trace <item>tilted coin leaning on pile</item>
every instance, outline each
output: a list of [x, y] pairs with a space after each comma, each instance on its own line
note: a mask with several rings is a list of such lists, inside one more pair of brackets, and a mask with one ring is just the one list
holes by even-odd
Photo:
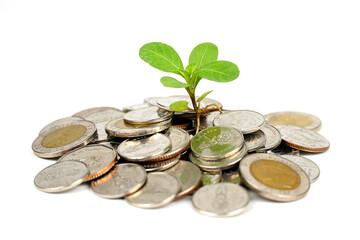
[[[264, 116], [257, 112], [248, 110], [227, 110], [210, 112], [202, 115], [200, 131], [195, 135], [195, 113], [189, 111], [182, 113], [169, 112], [169, 104], [180, 99], [190, 101], [187, 96], [171, 96], [146, 98], [143, 103], [126, 107], [122, 111], [111, 107], [100, 107], [83, 110], [70, 117], [59, 119], [44, 127], [32, 144], [33, 153], [39, 157], [55, 159], [55, 163], [40, 171], [34, 179], [35, 187], [44, 192], [64, 192], [88, 181], [95, 195], [105, 198], [123, 198], [131, 205], [142, 208], [158, 208], [176, 200], [192, 194], [192, 205], [198, 212], [209, 216], [222, 217], [234, 216], [244, 211], [250, 200], [248, 191], [253, 191], [263, 198], [275, 201], [286, 202], [301, 199], [308, 193], [311, 184], [319, 178], [320, 170], [314, 162], [300, 155], [301, 151], [312, 153], [320, 153], [329, 149], [329, 142], [317, 132], [321, 127], [321, 121], [313, 115], [299, 112], [276, 112]], [[211, 99], [203, 99], [209, 104], [215, 103], [222, 108], [220, 103]]]

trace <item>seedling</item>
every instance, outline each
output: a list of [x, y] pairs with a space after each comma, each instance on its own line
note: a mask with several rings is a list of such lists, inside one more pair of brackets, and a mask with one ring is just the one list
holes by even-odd
[[148, 63], [153, 67], [165, 72], [177, 74], [184, 78], [185, 82], [182, 82], [170, 76], [165, 76], [160, 79], [161, 83], [166, 87], [177, 88], [185, 88], [192, 102], [192, 108], [189, 107], [187, 101], [178, 101], [171, 104], [170, 109], [177, 112], [181, 112], [187, 109], [188, 110], [196, 112], [197, 125], [196, 134], [199, 130], [200, 124], [200, 117], [202, 113], [218, 110], [221, 112], [220, 107], [215, 104], [208, 105], [203, 108], [200, 107], [200, 103], [212, 90], [204, 93], [198, 98], [195, 97], [195, 90], [201, 79], [206, 79], [218, 82], [229, 82], [235, 80], [239, 75], [239, 70], [235, 63], [227, 61], [218, 61], [218, 50], [217, 46], [211, 43], [202, 43], [195, 47], [190, 54], [188, 67], [184, 68], [183, 64], [177, 52], [170, 46], [166, 44], [158, 42], [151, 42], [141, 47], [139, 54], [141, 59]]

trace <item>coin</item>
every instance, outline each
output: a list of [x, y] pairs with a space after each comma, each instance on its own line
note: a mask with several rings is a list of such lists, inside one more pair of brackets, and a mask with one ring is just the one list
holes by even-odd
[[244, 134], [244, 140], [249, 152], [251, 152], [255, 151], [260, 148], [264, 146], [266, 141], [265, 134], [260, 130], [257, 131], [252, 133], [246, 134]]
[[265, 122], [265, 120], [263, 116], [259, 113], [254, 111], [246, 110], [238, 110], [236, 111], [231, 111], [223, 113], [216, 117], [213, 122], [215, 127], [216, 126], [228, 126], [236, 128], [244, 134], [246, 134], [254, 132], [258, 130], [262, 127]]
[[130, 204], [137, 207], [142, 208], [156, 208], [161, 207], [169, 203], [174, 200], [181, 187], [180, 183], [176, 177], [168, 173], [162, 172], [154, 172], [147, 175], [147, 181], [143, 187], [138, 191], [132, 194], [125, 197], [126, 201]]
[[151, 106], [151, 107], [144, 108], [132, 111], [129, 112], [124, 115], [124, 119], [125, 123], [132, 124], [142, 124], [140, 125], [151, 124], [161, 122], [162, 122], [171, 118], [173, 114], [173, 112], [162, 109], [155, 106]]
[[222, 172], [222, 175], [221, 182], [226, 182], [241, 185], [242, 183], [242, 182], [238, 168], [237, 166], [236, 168], [227, 170]]
[[[295, 149], [286, 145], [282, 142], [281, 143], [278, 147], [277, 147], [273, 149], [267, 151], [267, 153], [270, 153], [278, 155], [300, 155], [300, 151], [301, 150]], [[260, 151], [259, 149], [258, 152]], [[264, 151], [263, 153], [265, 153]]]
[[281, 157], [285, 158], [295, 163], [301, 167], [308, 176], [310, 180], [311, 183], [314, 183], [318, 178], [320, 174], [320, 170], [318, 166], [312, 161], [309, 159], [302, 156], [286, 155], [281, 155]]
[[87, 117], [93, 114], [98, 113], [104, 111], [112, 110], [116, 111], [120, 111], [119, 109], [111, 107], [93, 107], [95, 108], [91, 108], [83, 110], [72, 115], [74, 117], [80, 117], [85, 119]]
[[84, 120], [77, 120], [75, 121], [68, 122], [62, 125], [55, 125], [47, 130], [42, 132], [34, 141], [32, 145], [32, 149], [35, 155], [39, 157], [46, 158], [52, 158], [59, 157], [72, 150], [82, 146], [86, 145], [91, 142], [94, 137], [96, 131], [96, 127], [92, 122]]
[[140, 162], [143, 161], [148, 161], [157, 157], [163, 154], [168, 151], [171, 147], [171, 142], [169, 138], [163, 134], [159, 133], [155, 133], [157, 134], [147, 137], [134, 139], [129, 139], [122, 142], [119, 146], [117, 150], [120, 157], [128, 161]]
[[247, 148], [245, 144], [242, 149], [236, 153], [229, 157], [223, 158], [216, 161], [207, 161], [197, 157], [192, 153], [189, 154], [190, 161], [197, 165], [203, 170], [208, 171], [212, 171], [218, 169], [224, 170], [229, 169], [233, 167], [240, 162], [240, 161], [247, 153]]
[[58, 192], [62, 192], [73, 188], [81, 184], [89, 174], [89, 170], [85, 164], [79, 161], [68, 161], [66, 162], [58, 162], [49, 166], [38, 173], [35, 178], [34, 181], [36, 188], [42, 191], [52, 193]]
[[167, 173], [169, 173], [173, 175], [178, 178], [178, 179], [181, 184], [181, 188], [179, 193], [177, 194], [176, 199], [179, 199], [187, 195], [192, 193], [194, 191], [200, 186], [201, 182], [201, 172], [199, 168], [197, 166], [190, 162], [181, 160], [176, 165], [165, 171]]
[[291, 125], [277, 125], [276, 127], [280, 132], [283, 140], [285, 144], [289, 146], [303, 151], [312, 152], [324, 152], [329, 149], [330, 145], [329, 141], [321, 135], [311, 130], [304, 128]]
[[61, 125], [78, 120], [84, 120], [83, 118], [79, 117], [65, 117], [67, 118], [62, 118], [52, 122], [47, 125], [40, 131], [39, 135], [41, 135], [45, 132], [54, 127], [57, 125]]
[[243, 212], [248, 204], [250, 200], [248, 192], [241, 186], [229, 183], [218, 183], [204, 186], [197, 190], [193, 196], [192, 201], [194, 208], [200, 213], [208, 216], [217, 217], [229, 217], [237, 215]]
[[200, 132], [193, 137], [191, 141], [191, 149], [194, 155], [203, 159], [210, 160], [215, 160], [233, 155], [236, 152], [244, 145], [244, 141], [243, 134], [235, 128], [229, 127], [211, 127]]
[[[171, 111], [170, 106], [173, 103], [179, 101], [187, 101], [190, 108], [192, 107], [192, 102], [189, 96], [185, 95], [176, 95], [172, 96], [159, 98], [157, 102], [157, 106], [166, 110]], [[222, 108], [222, 104], [219, 102], [215, 100], [208, 98], [204, 98], [200, 103], [200, 108], [204, 108], [209, 105], [216, 105], [220, 107], [218, 108]], [[192, 114], [196, 113], [192, 110], [187, 109], [178, 114], [190, 113]], [[198, 97], [194, 98], [196, 99], [200, 98]]]
[[113, 169], [108, 173], [104, 176], [99, 179], [91, 181], [91, 187], [95, 194], [101, 197], [108, 198], [121, 198], [127, 195], [135, 192], [141, 188], [145, 183], [147, 178], [147, 174], [144, 168], [138, 164], [130, 163], [124, 163], [115, 165]]
[[199, 128], [201, 131], [214, 126], [213, 122], [216, 117], [220, 115], [220, 112], [218, 111], [214, 111], [206, 115], [202, 115], [200, 119], [200, 128]]
[[159, 171], [163, 171], [168, 169], [172, 167], [177, 164], [180, 160], [181, 155], [179, 155], [172, 158], [160, 161], [154, 162], [141, 162], [142, 166], [146, 169], [147, 172]]
[[249, 154], [249, 155], [242, 159], [239, 166], [240, 173], [246, 185], [263, 197], [271, 200], [285, 202], [297, 200], [305, 196], [310, 187], [310, 180], [304, 171], [296, 164], [286, 159], [274, 154], [259, 153]]
[[300, 127], [306, 128], [311, 130], [316, 131], [320, 130], [321, 126], [321, 120], [317, 117], [311, 114], [300, 112], [286, 111], [282, 111], [284, 112], [276, 112], [265, 115], [266, 120], [271, 124], [274, 125], [294, 125]]
[[101, 144], [92, 144], [94, 145], [89, 145], [75, 150], [68, 153], [59, 158], [58, 162], [73, 160], [77, 160], [85, 163], [88, 167], [90, 173], [85, 180], [88, 181], [96, 178], [104, 174], [110, 170], [115, 164], [116, 160], [116, 151], [111, 147], [106, 146]]
[[266, 143], [265, 141], [265, 146], [257, 150], [259, 152], [264, 152], [275, 148], [279, 146], [281, 142], [282, 139], [281, 138], [280, 132], [274, 127], [268, 123], [266, 122], [260, 129], [265, 135]]
[[145, 108], [152, 106], [148, 103], [140, 103], [142, 104], [129, 105], [131, 106], [124, 107], [122, 111], [126, 113], [131, 111]]
[[159, 132], [163, 131], [167, 129], [171, 126], [171, 119], [164, 121], [160, 123], [145, 125], [134, 125], [126, 124], [123, 119], [124, 118], [119, 118], [111, 121], [107, 124], [105, 128], [107, 133], [112, 136], [116, 137], [125, 138], [138, 137], [150, 135]]
[[217, 170], [211, 171], [202, 171], [201, 182], [202, 180], [202, 185], [214, 184], [219, 183], [222, 177], [222, 170], [218, 169]]
[[114, 119], [119, 118], [124, 116], [124, 112], [121, 111], [115, 108], [104, 107], [102, 108], [96, 108], [85, 110], [84, 110], [81, 115], [81, 111], [80, 114], [78, 113], [80, 116], [84, 116], [84, 120], [85, 119], [92, 122], [96, 125], [97, 130], [97, 134], [94, 139], [93, 142], [98, 143], [98, 142], [107, 141], [111, 139], [112, 137], [107, 134], [105, 130], [105, 127], [108, 122]]
[[164, 97], [149, 97], [144, 99], [144, 103], [147, 103], [154, 106], [157, 106], [157, 101], [162, 98]]

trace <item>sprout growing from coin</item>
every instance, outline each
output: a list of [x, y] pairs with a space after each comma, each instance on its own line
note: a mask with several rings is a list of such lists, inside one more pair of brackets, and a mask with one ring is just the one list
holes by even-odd
[[187, 101], [178, 101], [171, 104], [170, 109], [177, 112], [181, 112], [185, 110], [193, 111], [196, 113], [197, 125], [196, 132], [199, 132], [201, 114], [217, 110], [221, 111], [220, 107], [214, 103], [201, 108], [200, 102], [213, 90], [204, 93], [198, 98], [195, 97], [195, 91], [201, 79], [205, 79], [218, 82], [229, 82], [235, 80], [239, 75], [239, 70], [236, 64], [228, 61], [218, 61], [218, 50], [217, 46], [211, 43], [202, 43], [195, 47], [190, 54], [188, 67], [184, 68], [183, 64], [177, 52], [170, 46], [166, 44], [158, 42], [151, 42], [141, 47], [139, 54], [141, 59], [148, 63], [153, 67], [165, 72], [177, 74], [184, 78], [185, 82], [180, 81], [170, 76], [165, 76], [160, 79], [161, 83], [166, 87], [177, 88], [185, 88], [192, 102], [192, 108], [189, 107]]

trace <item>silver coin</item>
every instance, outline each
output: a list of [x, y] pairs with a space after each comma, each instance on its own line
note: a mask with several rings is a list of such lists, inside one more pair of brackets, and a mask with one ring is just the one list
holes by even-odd
[[75, 121], [68, 122], [62, 125], [55, 125], [45, 131], [34, 140], [32, 147], [34, 154], [39, 157], [46, 158], [52, 158], [59, 157], [72, 150], [86, 145], [92, 141], [96, 132], [96, 127], [92, 122], [84, 120], [77, 120]]
[[41, 135], [45, 132], [54, 127], [58, 125], [61, 125], [66, 124], [70, 122], [70, 123], [74, 121], [80, 120], [84, 120], [83, 118], [79, 117], [65, 117], [67, 118], [62, 118], [52, 122], [47, 125], [40, 131], [39, 135]]
[[233, 167], [240, 162], [240, 161], [247, 153], [247, 148], [245, 144], [242, 149], [241, 149], [236, 153], [229, 157], [220, 159], [221, 160], [213, 161], [207, 161], [197, 157], [192, 153], [188, 154], [191, 161], [192, 162], [198, 166], [203, 170], [207, 171], [211, 171], [219, 169], [224, 170], [229, 169]]
[[200, 158], [207, 160], [216, 160], [227, 157], [232, 155], [240, 149], [244, 145], [244, 141], [243, 134], [235, 128], [229, 127], [212, 127], [202, 131], [198, 133], [192, 138], [191, 143], [191, 149], [194, 155]]
[[58, 162], [44, 169], [37, 174], [34, 180], [34, 183], [37, 189], [41, 190], [41, 191], [53, 193], [58, 192], [62, 192], [73, 188], [81, 184], [89, 174], [89, 170], [85, 164], [79, 161], [69, 161], [65, 162]]
[[249, 152], [253, 152], [264, 146], [266, 141], [265, 134], [260, 130], [257, 131], [252, 133], [246, 134], [244, 134], [244, 140]]
[[268, 123], [266, 122], [260, 129], [265, 135], [266, 140], [265, 145], [265, 146], [257, 150], [259, 152], [264, 152], [275, 148], [279, 146], [281, 142], [282, 139], [281, 138], [280, 132], [274, 127]]
[[228, 126], [236, 128], [244, 134], [252, 133], [253, 132], [257, 131], [262, 127], [265, 122], [264, 116], [257, 112], [248, 110], [238, 110], [236, 111], [231, 111], [223, 113], [218, 116], [214, 119], [214, 126]]
[[321, 126], [321, 120], [317, 117], [311, 114], [300, 112], [286, 111], [282, 111], [284, 112], [276, 112], [264, 115], [265, 118], [270, 124], [275, 125], [294, 125], [300, 127], [306, 128], [311, 130], [316, 131], [320, 130]]
[[276, 127], [280, 132], [283, 140], [285, 144], [289, 146], [303, 151], [312, 152], [323, 152], [329, 149], [330, 145], [329, 141], [321, 135], [311, 130], [304, 128], [291, 125], [276, 125]]
[[[300, 155], [300, 150], [296, 149], [293, 148], [286, 145], [282, 142], [281, 143], [281, 144], [275, 148], [267, 151], [261, 152], [264, 153], [269, 153], [279, 155]], [[260, 150], [256, 151], [259, 152], [260, 152]]]
[[110, 140], [112, 137], [107, 134], [105, 130], [105, 127], [108, 122], [114, 119], [116, 119], [124, 116], [124, 112], [114, 108], [107, 108], [103, 107], [105, 108], [94, 108], [98, 110], [96, 111], [92, 109], [91, 113], [87, 112], [89, 114], [79, 114], [85, 116], [84, 119], [85, 119], [92, 122], [96, 125], [97, 130], [97, 134], [93, 142], [97, 142], [106, 141]]
[[248, 187], [256, 192], [261, 196], [267, 199], [284, 202], [293, 201], [303, 198], [307, 193], [310, 187], [310, 180], [304, 171], [296, 164], [291, 161], [274, 154], [259, 153], [249, 154], [249, 155], [242, 159], [239, 166], [240, 174]]
[[214, 126], [213, 122], [216, 117], [220, 115], [220, 112], [218, 111], [214, 111], [205, 116], [203, 114], [200, 119], [200, 131], [205, 130], [207, 128], [209, 128]]
[[226, 182], [240, 185], [242, 184], [242, 180], [238, 169], [237, 167], [234, 169], [230, 169], [222, 172], [222, 175], [221, 182]]
[[211, 171], [203, 171], [202, 169], [202, 175], [201, 177], [202, 185], [214, 184], [219, 183], [222, 177], [222, 170], [218, 169], [217, 170]]
[[95, 194], [101, 197], [108, 198], [121, 198], [125, 196], [133, 193], [140, 189], [145, 183], [147, 178], [147, 174], [144, 168], [138, 164], [130, 163], [123, 163], [114, 166], [112, 170], [104, 176], [99, 179], [92, 181], [91, 187]]
[[200, 213], [208, 216], [215, 217], [229, 217], [237, 215], [243, 212], [248, 204], [250, 200], [248, 192], [241, 186], [230, 183], [218, 183], [204, 186], [197, 190], [193, 196], [192, 201], [194, 208]]
[[134, 110], [137, 110], [150, 107], [151, 105], [148, 103], [140, 103], [142, 104], [129, 105], [131, 106], [124, 107], [122, 111], [126, 113]]
[[[157, 106], [166, 110], [171, 111], [170, 106], [173, 103], [179, 101], [187, 101], [190, 108], [192, 108], [192, 102], [189, 96], [185, 95], [175, 95], [173, 96], [165, 97], [158, 99], [157, 104]], [[205, 108], [206, 106], [215, 104], [221, 108], [222, 108], [222, 104], [219, 102], [215, 100], [208, 98], [204, 98], [200, 103], [200, 108]], [[194, 111], [189, 110], [185, 110], [180, 114], [189, 113], [194, 114]], [[196, 99], [200, 98], [198, 97], [194, 98]]]
[[126, 201], [130, 204], [137, 207], [142, 208], [156, 208], [161, 207], [169, 203], [174, 200], [181, 187], [180, 183], [176, 177], [170, 174], [163, 172], [155, 172], [147, 174], [147, 181], [143, 187], [138, 191], [133, 194], [126, 196]]
[[95, 113], [98, 113], [104, 111], [112, 110], [116, 111], [120, 111], [119, 109], [111, 107], [94, 107], [96, 108], [91, 108], [83, 110], [72, 115], [74, 117], [80, 117], [85, 119], [87, 117]]
[[157, 157], [167, 152], [171, 147], [171, 142], [169, 138], [165, 135], [160, 133], [155, 133], [157, 134], [151, 136], [137, 139], [129, 139], [122, 142], [119, 146], [117, 150], [120, 157], [128, 161], [139, 162], [144, 161], [148, 161]]
[[149, 97], [144, 99], [144, 103], [147, 103], [154, 106], [157, 106], [157, 101], [162, 98], [164, 97]]
[[77, 160], [85, 163], [88, 167], [90, 173], [85, 180], [88, 181], [96, 178], [103, 175], [111, 169], [115, 165], [116, 159], [116, 151], [111, 147], [106, 146], [101, 144], [92, 144], [94, 145], [89, 145], [75, 150], [68, 153], [59, 158], [58, 162], [73, 160]]
[[302, 156], [288, 155], [281, 155], [281, 157], [285, 158], [295, 163], [301, 167], [308, 176], [310, 180], [311, 183], [313, 183], [318, 180], [320, 174], [320, 170], [318, 166], [312, 161], [309, 159]]
[[181, 184], [181, 189], [179, 193], [177, 195], [176, 199], [179, 199], [187, 195], [192, 193], [194, 191], [200, 186], [201, 182], [201, 172], [199, 168], [197, 166], [190, 162], [181, 160], [176, 165], [165, 171], [166, 172], [171, 174], [178, 178], [178, 179]]
[[119, 118], [111, 121], [107, 124], [105, 128], [107, 133], [112, 136], [117, 137], [123, 138], [140, 137], [149, 135], [163, 131], [167, 129], [171, 126], [171, 119], [159, 123], [148, 125], [134, 125], [126, 124], [123, 119], [124, 118]]
[[151, 124], [155, 123], [162, 122], [171, 118], [173, 114], [173, 112], [162, 109], [155, 106], [151, 106], [151, 107], [144, 108], [136, 110], [131, 111], [125, 114], [123, 118], [124, 118], [125, 123], [132, 124], [143, 124], [141, 125], [147, 124]]
[[141, 162], [142, 165], [148, 173], [149, 172], [160, 171], [164, 171], [176, 165], [180, 160], [181, 155], [179, 155], [172, 158], [166, 160], [155, 162]]

